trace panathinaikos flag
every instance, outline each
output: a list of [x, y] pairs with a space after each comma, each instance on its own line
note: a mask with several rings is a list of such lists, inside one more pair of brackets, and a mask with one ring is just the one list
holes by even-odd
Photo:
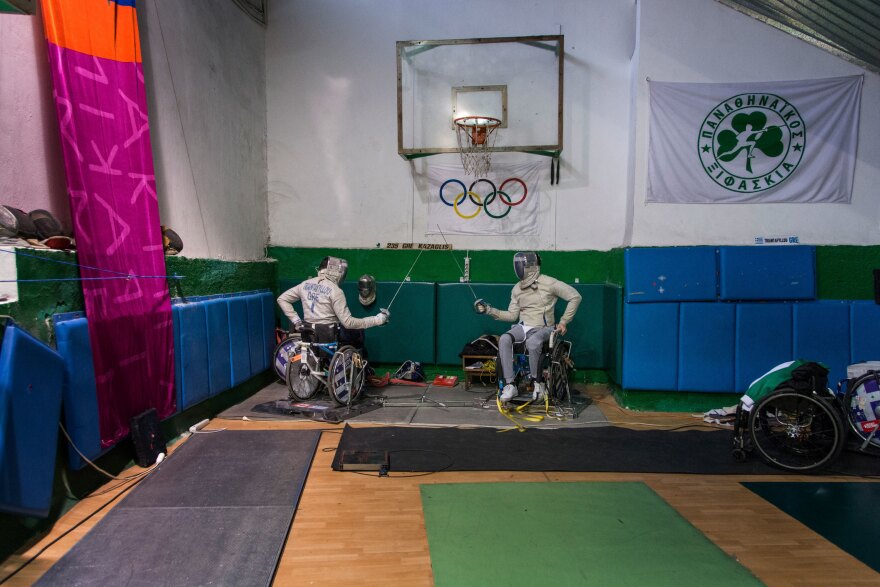
[[811, 203], [823, 202], [850, 203], [858, 139], [859, 109], [863, 75], [838, 78], [793, 81], [744, 83], [677, 83], [649, 81], [650, 110], [647, 202], [670, 203], [765, 203], [788, 202]]

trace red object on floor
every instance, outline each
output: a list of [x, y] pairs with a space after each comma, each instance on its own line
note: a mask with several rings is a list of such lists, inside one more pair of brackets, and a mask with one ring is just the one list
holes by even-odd
[[437, 375], [433, 381], [433, 385], [452, 387], [456, 385], [458, 378], [457, 376], [445, 375]]

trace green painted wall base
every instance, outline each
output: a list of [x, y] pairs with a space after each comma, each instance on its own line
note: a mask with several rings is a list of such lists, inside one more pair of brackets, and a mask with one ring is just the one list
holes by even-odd
[[617, 387], [614, 392], [614, 396], [618, 404], [627, 409], [638, 411], [683, 412], [703, 413], [712, 409], [735, 405], [739, 402], [740, 394], [722, 393], [694, 393], [690, 392], [625, 390]]

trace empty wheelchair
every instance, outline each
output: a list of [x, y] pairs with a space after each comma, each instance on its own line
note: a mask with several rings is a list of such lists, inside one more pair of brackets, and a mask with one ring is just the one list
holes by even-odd
[[286, 365], [285, 378], [289, 392], [288, 397], [292, 400], [309, 400], [325, 387], [335, 403], [342, 405], [351, 405], [359, 396], [366, 381], [368, 365], [361, 349], [350, 344], [345, 344], [345, 337], [340, 337], [339, 328], [335, 325], [314, 325], [304, 327], [301, 331], [301, 339], [290, 341], [291, 349]]
[[748, 409], [741, 402], [738, 407], [734, 427], [733, 457], [741, 462], [753, 451], [769, 464], [782, 469], [803, 473], [817, 471], [830, 465], [836, 460], [850, 439], [857, 436], [858, 442], [855, 448], [861, 451], [880, 448], [880, 439], [876, 436], [880, 421], [880, 372], [870, 371], [857, 378], [840, 383], [836, 394], [827, 387], [827, 368], [816, 363], [807, 363], [788, 380], [783, 382]]

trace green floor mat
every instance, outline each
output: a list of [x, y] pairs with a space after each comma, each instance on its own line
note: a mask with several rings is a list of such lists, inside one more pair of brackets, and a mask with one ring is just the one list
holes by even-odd
[[643, 483], [631, 482], [561, 483], [497, 483], [421, 485], [421, 491], [435, 586], [588, 585], [717, 586], [762, 584], [748, 570], [724, 553]]

